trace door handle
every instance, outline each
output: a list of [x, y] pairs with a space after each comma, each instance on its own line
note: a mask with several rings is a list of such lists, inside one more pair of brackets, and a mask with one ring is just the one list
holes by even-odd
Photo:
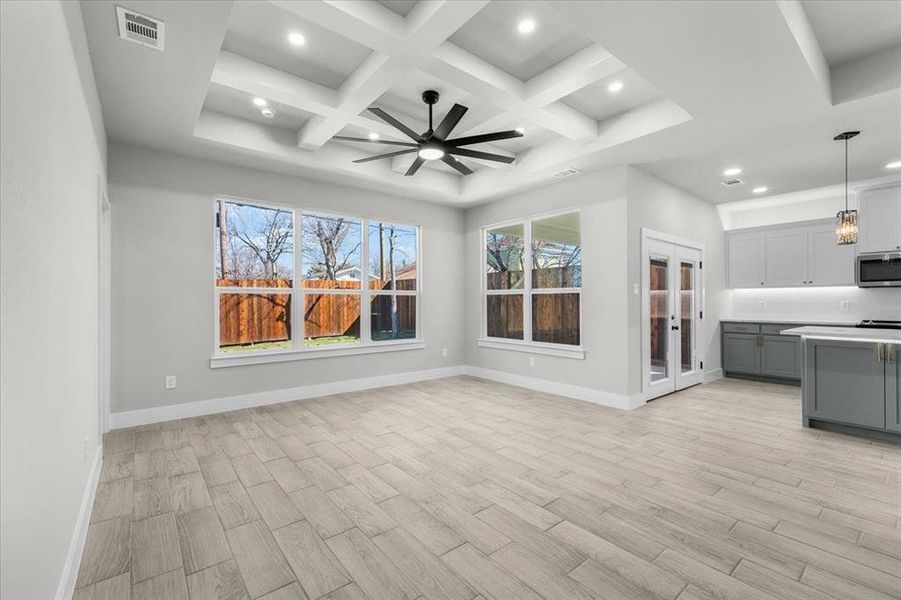
[[884, 344], [880, 342], [876, 344], [876, 359], [878, 363], [884, 361]]
[[678, 325], [674, 325], [670, 328], [674, 331], [678, 331], [680, 328], [680, 326]]

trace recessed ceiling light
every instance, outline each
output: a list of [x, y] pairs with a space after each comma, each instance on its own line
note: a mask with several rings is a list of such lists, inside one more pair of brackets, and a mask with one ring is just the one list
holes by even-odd
[[608, 90], [611, 92], [618, 92], [622, 90], [624, 86], [624, 84], [620, 81], [616, 81], [612, 83], [608, 86]]
[[514, 130], [517, 132], [524, 135], [525, 134], [525, 130], [524, 127], [518, 127]]
[[755, 194], [759, 194], [764, 193], [768, 191], [768, 187], [764, 186], [759, 186], [754, 188], [753, 188], [752, 192]]
[[295, 31], [290, 33], [287, 38], [290, 44], [297, 47], [302, 46], [306, 44], [306, 40], [304, 36], [300, 33]]
[[524, 19], [519, 22], [518, 27], [518, 31], [522, 34], [526, 35], [532, 33], [536, 28], [536, 24], [534, 20], [530, 19]]
[[257, 97], [253, 99], [253, 104], [256, 106], [260, 107], [264, 107], [267, 105], [267, 101], [265, 99], [258, 97]]
[[371, 140], [376, 140], [380, 137], [378, 133], [374, 132], [370, 132], [369, 134], [368, 132], [368, 138]]
[[901, 168], [901, 161], [894, 161], [885, 165], [885, 168], [890, 169], [897, 169]]
[[261, 109], [261, 112], [262, 116], [268, 119], [271, 119], [275, 117], [277, 113], [274, 109], [268, 107]]
[[727, 168], [723, 173], [725, 176], [732, 176], [740, 174], [743, 171], [739, 168], [735, 167], [731, 168]]

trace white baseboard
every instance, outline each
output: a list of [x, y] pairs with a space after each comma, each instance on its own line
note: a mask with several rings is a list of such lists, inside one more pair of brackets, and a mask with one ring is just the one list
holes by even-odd
[[[546, 393], [552, 394], [605, 406], [627, 410], [635, 407], [627, 395], [618, 394], [535, 378], [512, 374], [478, 367], [467, 366], [463, 368], [466, 375]], [[635, 406], [640, 406], [643, 402]]]
[[723, 370], [720, 368], [705, 372], [703, 380], [705, 384], [722, 378], [723, 378]]
[[253, 407], [384, 387], [454, 376], [463, 374], [464, 366], [450, 367], [408, 372], [292, 388], [253, 393], [208, 400], [131, 411], [110, 413], [110, 429], [118, 429]]
[[95, 454], [85, 487], [81, 504], [64, 565], [55, 596], [56, 600], [69, 600], [74, 592], [80, 563], [90, 522], [91, 514], [102, 465], [102, 445], [98, 445], [96, 449]]

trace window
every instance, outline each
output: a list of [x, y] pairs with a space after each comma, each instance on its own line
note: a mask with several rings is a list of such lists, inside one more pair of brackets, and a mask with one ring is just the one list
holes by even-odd
[[[218, 314], [216, 353], [221, 356], [265, 351], [304, 352], [333, 348], [372, 347], [395, 341], [418, 341], [419, 271], [419, 227], [351, 217], [305, 212], [291, 208], [259, 205], [234, 200], [216, 199], [216, 303]], [[369, 317], [363, 310], [369, 306]]]
[[485, 337], [530, 343], [580, 346], [580, 309], [582, 276], [580, 216], [577, 211], [484, 228], [485, 284]]

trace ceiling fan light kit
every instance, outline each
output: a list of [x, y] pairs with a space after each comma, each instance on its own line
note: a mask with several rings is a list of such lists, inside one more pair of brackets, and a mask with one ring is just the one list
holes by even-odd
[[433, 128], [433, 106], [438, 102], [440, 95], [436, 90], [427, 90], [422, 93], [422, 101], [429, 106], [429, 130], [419, 134], [380, 108], [372, 106], [368, 110], [372, 113], [414, 141], [408, 142], [340, 136], [333, 137], [338, 140], [400, 146], [406, 149], [356, 160], [355, 164], [416, 153], [417, 157], [406, 172], [404, 176], [413, 176], [425, 161], [440, 160], [463, 175], [468, 175], [472, 173], [471, 169], [455, 158], [455, 155], [510, 164], [516, 158], [497, 154], [469, 149], [461, 147], [482, 143], [521, 137], [524, 133], [520, 130], [512, 130], [448, 139], [450, 134], [468, 110], [466, 106], [454, 104], [437, 128]]

